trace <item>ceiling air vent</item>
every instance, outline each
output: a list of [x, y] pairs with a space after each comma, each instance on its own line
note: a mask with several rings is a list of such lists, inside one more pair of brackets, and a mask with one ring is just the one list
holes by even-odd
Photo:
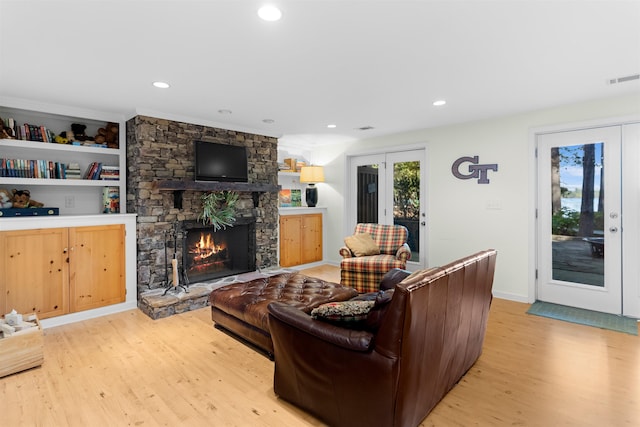
[[640, 74], [634, 74], [636, 75], [632, 75], [616, 78], [615, 78], [608, 80], [609, 85], [627, 82], [629, 81], [640, 80]]

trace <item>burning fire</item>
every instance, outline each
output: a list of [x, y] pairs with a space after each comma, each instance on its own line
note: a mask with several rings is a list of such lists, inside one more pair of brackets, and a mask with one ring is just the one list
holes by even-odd
[[224, 249], [224, 247], [220, 245], [216, 245], [210, 233], [201, 233], [200, 240], [195, 243], [194, 247], [189, 250], [189, 253], [195, 254], [194, 262], [200, 262], [205, 260], [218, 253]]

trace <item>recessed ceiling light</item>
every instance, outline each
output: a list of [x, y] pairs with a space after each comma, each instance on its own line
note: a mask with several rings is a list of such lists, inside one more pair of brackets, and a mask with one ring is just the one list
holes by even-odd
[[165, 89], [170, 87], [170, 85], [168, 83], [160, 81], [155, 81], [154, 83], [153, 81], [153, 86], [157, 88], [160, 88]]
[[331, 124], [327, 125], [327, 128], [334, 128], [338, 127], [334, 124]]
[[434, 104], [432, 105], [437, 106], [442, 106], [446, 104], [446, 100], [438, 100], [432, 103]]
[[271, 124], [275, 122], [275, 120], [271, 119], [263, 119], [262, 121], [267, 124]]
[[258, 14], [260, 18], [266, 21], [277, 21], [282, 18], [282, 13], [277, 7], [268, 5], [262, 7], [258, 10]]
[[217, 113], [222, 114], [232, 114], [232, 110], [228, 109], [221, 109], [217, 111], [219, 112]]

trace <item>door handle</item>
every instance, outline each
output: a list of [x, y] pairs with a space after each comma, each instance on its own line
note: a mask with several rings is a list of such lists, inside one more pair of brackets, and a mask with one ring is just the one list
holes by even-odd
[[612, 233], [616, 233], [618, 230], [618, 228], [614, 226], [613, 226], [609, 228], [609, 231]]
[[427, 225], [426, 224], [426, 221], [422, 221], [420, 224], [423, 226]]

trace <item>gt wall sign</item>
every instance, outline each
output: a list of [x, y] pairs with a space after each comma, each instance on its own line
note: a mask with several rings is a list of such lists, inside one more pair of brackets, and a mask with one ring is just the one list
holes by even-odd
[[[470, 157], [460, 157], [454, 162], [451, 169], [454, 176], [459, 179], [477, 179], [479, 184], [486, 184], [490, 183], [488, 176], [488, 170], [498, 171], [498, 164], [479, 164], [479, 156], [476, 156]], [[465, 174], [460, 171], [461, 165], [464, 163], [469, 163], [467, 168], [469, 173]]]

